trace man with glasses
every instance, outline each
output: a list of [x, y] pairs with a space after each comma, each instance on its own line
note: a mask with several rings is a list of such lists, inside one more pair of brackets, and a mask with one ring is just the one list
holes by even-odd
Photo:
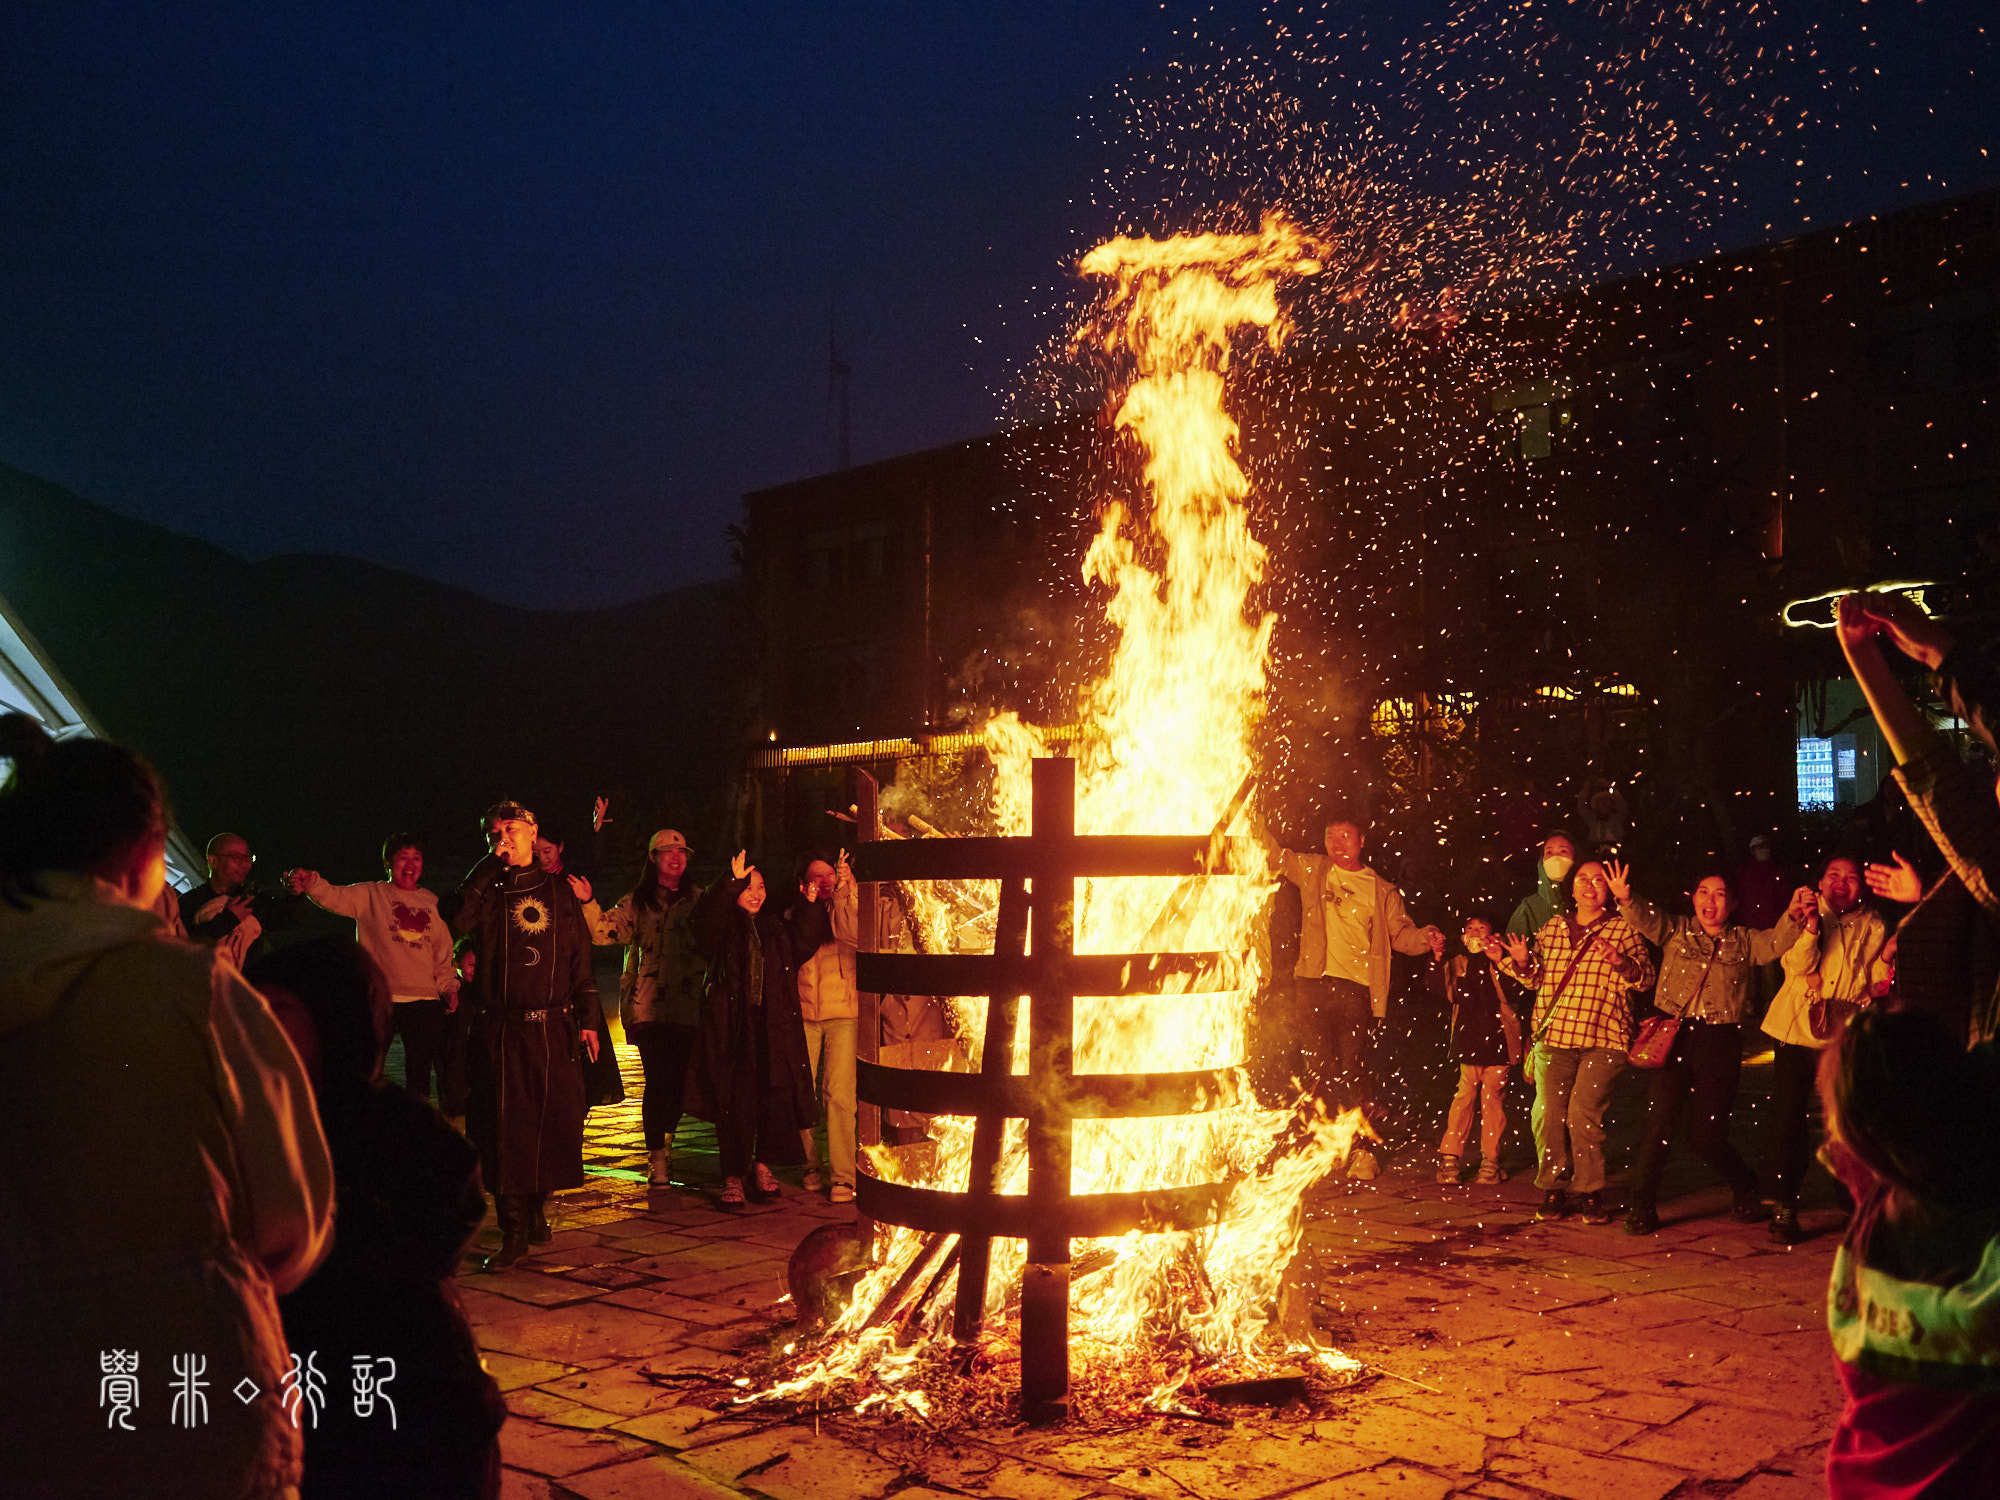
[[222, 832], [211, 839], [206, 848], [208, 880], [180, 895], [180, 917], [190, 939], [215, 949], [241, 969], [255, 952], [263, 951], [264, 914], [257, 910], [256, 894], [249, 885], [256, 858], [243, 835]]

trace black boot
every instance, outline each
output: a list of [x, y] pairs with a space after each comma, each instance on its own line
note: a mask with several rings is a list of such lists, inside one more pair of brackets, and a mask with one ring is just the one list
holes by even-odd
[[528, 1217], [525, 1200], [517, 1195], [496, 1195], [496, 1212], [502, 1234], [502, 1246], [487, 1258], [484, 1268], [490, 1271], [504, 1269], [515, 1264], [527, 1253], [528, 1235]]
[[552, 1236], [552, 1230], [545, 1216], [546, 1194], [533, 1195], [527, 1200], [530, 1206], [527, 1238], [529, 1243], [538, 1245], [550, 1243]]

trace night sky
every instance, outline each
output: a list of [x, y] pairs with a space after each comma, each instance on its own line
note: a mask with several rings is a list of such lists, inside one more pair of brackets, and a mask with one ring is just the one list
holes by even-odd
[[[1188, 85], [1175, 63], [1273, 48], [1385, 89], [1399, 86], [1397, 38], [1449, 5], [682, 5], [191, 5], [27, 3], [0, 12], [0, 458], [108, 505], [256, 557], [300, 551], [348, 553], [529, 605], [606, 605], [725, 573], [724, 529], [743, 491], [830, 469], [836, 451], [828, 372], [829, 319], [853, 374], [853, 454], [863, 462], [992, 430], [1022, 362], [1059, 327], [1070, 259], [1102, 234], [1148, 218], [1117, 194], [1145, 146], [1121, 127], [1120, 85], [1156, 99]], [[1698, 225], [1654, 224], [1651, 239], [1686, 254], [2000, 182], [2000, 102], [1983, 4], [1784, 0], [1778, 24], [1799, 40], [1790, 117], [1744, 153], [1741, 187]], [[1458, 128], [1447, 105], [1422, 106], [1441, 146]], [[1568, 85], [1523, 66], [1522, 95]]]

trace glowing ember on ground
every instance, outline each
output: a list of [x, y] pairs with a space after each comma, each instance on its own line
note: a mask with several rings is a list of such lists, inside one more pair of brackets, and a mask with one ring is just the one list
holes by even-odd
[[[1127, 372], [1117, 421], [1145, 450], [1146, 511], [1108, 502], [1083, 569], [1111, 592], [1105, 609], [1119, 636], [1108, 670], [1087, 691], [1083, 714], [1092, 732], [1077, 748], [1077, 834], [1229, 832], [1254, 764], [1252, 737], [1262, 715], [1272, 619], [1252, 607], [1266, 555], [1248, 526], [1235, 423], [1225, 408], [1226, 376], [1240, 343], [1281, 344], [1280, 283], [1319, 272], [1321, 248], [1282, 216], [1270, 215], [1256, 234], [1113, 239], [1082, 259], [1082, 272], [1111, 284], [1096, 316], [1080, 338]], [[1201, 880], [1178, 906], [1170, 878], [1082, 881], [1076, 908], [1076, 952], [1219, 951], [1236, 956], [1224, 988], [1157, 997], [1079, 998], [1074, 1016], [1077, 1073], [1231, 1071], [1228, 1097], [1199, 1115], [1077, 1122], [1071, 1191], [1128, 1192], [1208, 1182], [1228, 1183], [1218, 1219], [1196, 1232], [1136, 1233], [1077, 1245], [1070, 1299], [1075, 1397], [1088, 1410], [1172, 1409], [1211, 1384], [1300, 1368], [1334, 1380], [1357, 1368], [1281, 1315], [1282, 1280], [1300, 1241], [1302, 1193], [1344, 1159], [1361, 1117], [1331, 1120], [1315, 1107], [1262, 1108], [1241, 1073], [1270, 871], [1239, 860], [1232, 875]], [[935, 1236], [885, 1227], [879, 1260], [830, 1334], [752, 1399], [807, 1399], [956, 1420], [1005, 1419], [1020, 1351], [1006, 1304], [1019, 1293], [1025, 1248], [1018, 1239], [995, 1242], [984, 1331], [975, 1350], [952, 1348], [953, 1263]], [[987, 747], [996, 769], [993, 832], [1027, 834], [1029, 763], [1041, 747], [1032, 728], [1005, 717], [988, 726]], [[969, 885], [913, 891], [914, 915], [938, 952], [991, 944], [990, 893]], [[924, 1186], [966, 1190], [974, 1122], [952, 1116], [933, 1122], [934, 1152], [877, 1152], [875, 1171], [897, 1181], [919, 1154]], [[1001, 1146], [1000, 1192], [1025, 1190], [1025, 1131], [1013, 1121]], [[985, 1001], [957, 1001], [962, 1036], [984, 1036]], [[1008, 1044], [1014, 1072], [1027, 1072], [1025, 1023]]]

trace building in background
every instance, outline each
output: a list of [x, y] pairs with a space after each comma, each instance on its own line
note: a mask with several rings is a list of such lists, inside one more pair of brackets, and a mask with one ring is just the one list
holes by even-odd
[[[1298, 342], [1285, 364], [1231, 376], [1271, 572], [1265, 605], [1278, 613], [1264, 798], [1278, 828], [1302, 833], [1329, 799], [1372, 801], [1380, 848], [1403, 866], [1406, 889], [1487, 850], [1465, 898], [1512, 888], [1498, 808], [1525, 824], [1603, 816], [1633, 854], [1678, 865], [1740, 853], [1753, 831], [1799, 826], [1801, 807], [1867, 807], [1884, 782], [1883, 749], [1846, 695], [1838, 645], [1787, 607], [1853, 586], [1925, 581], [1931, 606], [1977, 629], [1994, 623], [2000, 534], [2000, 193], [1988, 192], [1731, 253], [1368, 344]], [[1100, 498], [1137, 487], [1129, 452], [1104, 420], [1079, 418], [762, 491], [746, 498], [743, 565], [758, 631], [752, 801], [778, 841], [823, 842], [843, 792], [831, 766], [867, 763], [883, 780], [934, 733], [968, 729], [998, 705], [1045, 723], [1068, 722], [1067, 695], [1102, 642], [1076, 573]]]

